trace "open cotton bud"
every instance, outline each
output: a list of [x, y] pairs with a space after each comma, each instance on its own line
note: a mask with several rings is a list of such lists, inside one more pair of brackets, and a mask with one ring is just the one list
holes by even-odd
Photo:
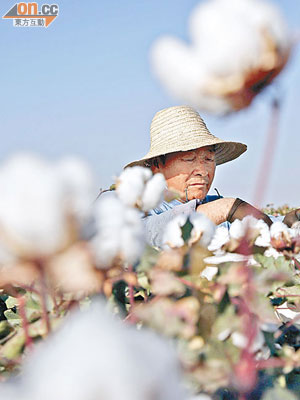
[[214, 235], [208, 247], [208, 250], [211, 251], [216, 251], [221, 250], [224, 245], [229, 242], [230, 238], [229, 233], [227, 227], [222, 226], [218, 226], [220, 227], [217, 227]]
[[[242, 348], [246, 348], [248, 343], [248, 339], [245, 335], [237, 331], [232, 333], [231, 337], [233, 344], [237, 347]], [[251, 347], [250, 351], [254, 353], [258, 351], [264, 346], [265, 342], [264, 336], [262, 332], [259, 330], [251, 346]]]
[[61, 328], [37, 348], [27, 358], [21, 375], [18, 380], [12, 379], [0, 385], [0, 398], [8, 400], [52, 400], [56, 399], [71, 400], [97, 400], [101, 399], [120, 400], [184, 400], [185, 396], [182, 388], [179, 364], [172, 346], [152, 332], [144, 330], [139, 330], [118, 321], [111, 315], [100, 301], [95, 301], [89, 310], [71, 313]]
[[178, 248], [183, 246], [184, 244], [184, 240], [182, 237], [182, 228], [186, 222], [187, 221], [187, 217], [185, 215], [181, 214], [174, 218], [168, 223], [164, 232], [163, 239], [163, 247], [164, 249], [173, 248]]
[[201, 277], [205, 278], [209, 281], [213, 281], [212, 280], [216, 275], [218, 272], [218, 267], [208, 266], [201, 272]]
[[261, 247], [270, 247], [270, 233], [268, 225], [262, 220], [258, 220], [252, 216], [247, 216], [241, 220], [236, 220], [231, 224], [229, 232], [230, 238], [238, 240], [242, 238], [247, 234], [247, 238], [254, 240], [254, 244]]
[[[12, 253], [18, 257], [35, 259], [48, 256], [61, 250], [74, 241], [78, 234], [80, 222], [76, 207], [70, 201], [71, 194], [69, 188], [74, 186], [74, 178], [66, 175], [63, 180], [61, 172], [54, 163], [50, 163], [30, 154], [18, 154], [6, 161], [0, 168], [0, 189], [1, 193], [0, 200], [0, 238], [3, 244]], [[78, 187], [73, 197], [82, 198], [87, 196], [89, 184]], [[76, 172], [79, 173], [79, 167]]]
[[129, 206], [135, 207], [140, 202], [144, 189], [145, 183], [151, 178], [152, 174], [151, 170], [149, 169], [138, 166], [126, 168], [117, 179], [116, 184], [116, 192], [121, 201], [125, 204]]
[[96, 190], [93, 175], [88, 165], [78, 157], [68, 156], [59, 161], [56, 165], [57, 173], [62, 181], [65, 192], [65, 200], [68, 207], [79, 216], [85, 217], [90, 215], [91, 205], [95, 197]]
[[147, 182], [143, 194], [141, 204], [142, 202], [142, 210], [146, 212], [154, 208], [160, 204], [163, 200], [163, 197], [166, 186], [166, 182], [164, 177], [161, 173], [157, 173]]
[[186, 223], [188, 219], [193, 226], [188, 241], [188, 245], [192, 245], [196, 243], [203, 247], [207, 247], [211, 241], [212, 238], [215, 232], [215, 227], [214, 223], [203, 214], [197, 213], [196, 212], [189, 215], [179, 215], [172, 219], [168, 224], [165, 230], [163, 238], [164, 248], [167, 249], [168, 247], [175, 248], [182, 247], [184, 244], [184, 240], [182, 236], [182, 228]]
[[300, 313], [298, 309], [294, 306], [286, 302], [281, 305], [282, 306], [277, 307], [276, 312], [280, 320], [284, 323], [286, 323], [290, 321], [295, 319], [295, 322], [292, 323], [298, 327], [300, 326], [299, 317], [300, 317]]
[[203, 214], [199, 213], [192, 213], [190, 216], [190, 222], [192, 223], [193, 227], [189, 244], [197, 243], [203, 247], [207, 247], [211, 241], [215, 233], [216, 227], [214, 223], [207, 217]]
[[286, 247], [290, 247], [292, 242], [292, 235], [291, 237], [292, 230], [287, 227], [283, 222], [277, 221], [271, 225], [270, 230], [271, 238], [271, 242], [272, 246], [276, 249], [281, 249]]
[[170, 93], [191, 105], [197, 108], [215, 113], [226, 113], [239, 110], [249, 105], [255, 96], [276, 77], [285, 65], [289, 57], [291, 46], [291, 39], [285, 23], [278, 10], [272, 5], [262, 0], [210, 0], [199, 4], [192, 13], [189, 25], [191, 44], [189, 45], [175, 38], [168, 36], [159, 38], [152, 47], [151, 56], [153, 71]]
[[116, 184], [116, 191], [118, 196], [122, 201], [125, 204], [132, 207], [137, 207], [146, 212], [155, 207], [163, 201], [163, 194], [166, 187], [165, 179], [162, 174], [156, 174], [153, 176], [150, 169], [138, 166], [126, 168], [118, 178]]
[[140, 213], [136, 210], [127, 206], [120, 200], [116, 196], [112, 195], [103, 198], [99, 200], [95, 207], [95, 222], [97, 233], [92, 239], [90, 243], [97, 263], [100, 268], [109, 268], [116, 259], [120, 258], [124, 261], [133, 264], [139, 259], [144, 249], [145, 242], [144, 231], [144, 227], [142, 222]]

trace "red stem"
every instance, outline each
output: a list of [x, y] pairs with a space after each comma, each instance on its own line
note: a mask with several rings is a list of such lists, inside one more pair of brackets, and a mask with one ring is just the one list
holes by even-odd
[[198, 290], [200, 289], [199, 286], [196, 285], [189, 281], [185, 279], [180, 277], [176, 277], [176, 281], [177, 280], [187, 286], [193, 289]]
[[28, 319], [27, 319], [25, 306], [26, 302], [25, 296], [19, 296], [18, 299], [19, 311], [22, 322], [23, 330], [24, 328], [25, 340], [25, 346], [29, 348], [30, 349], [32, 349], [33, 343], [32, 339], [29, 333], [29, 326]]
[[279, 125], [280, 105], [278, 100], [274, 99], [272, 103], [271, 118], [264, 150], [263, 155], [254, 193], [254, 203], [257, 207], [261, 207], [266, 191], [268, 182], [270, 178], [271, 173], [271, 169], [274, 157], [278, 138], [279, 129]]
[[[256, 367], [261, 370], [271, 368], [269, 369], [276, 368], [283, 368], [286, 364], [286, 360], [284, 360], [280, 358], [269, 358], [271, 359], [263, 360], [259, 360]], [[299, 363], [293, 363], [293, 366], [294, 368], [299, 367]]]
[[46, 325], [46, 332], [48, 335], [51, 331], [51, 328], [50, 321], [47, 308], [47, 299], [48, 289], [47, 287], [45, 274], [42, 262], [41, 261], [37, 261], [36, 263], [38, 267], [40, 275], [40, 279], [41, 289], [40, 293], [42, 308], [42, 317]]

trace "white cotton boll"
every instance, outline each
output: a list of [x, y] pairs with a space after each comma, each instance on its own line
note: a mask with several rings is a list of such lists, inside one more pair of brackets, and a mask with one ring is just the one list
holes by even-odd
[[161, 173], [157, 173], [147, 182], [142, 198], [142, 210], [146, 212], [156, 207], [163, 201], [163, 197], [166, 186], [166, 182], [164, 177]]
[[247, 345], [248, 341], [246, 336], [238, 332], [233, 332], [231, 336], [232, 341], [235, 346], [241, 348], [245, 348]]
[[289, 235], [289, 228], [284, 223], [280, 221], [276, 221], [271, 225], [270, 230], [271, 237], [276, 239], [280, 237], [283, 234]]
[[130, 209], [125, 211], [125, 223], [122, 228], [121, 233], [121, 247], [120, 251], [124, 260], [133, 265], [141, 256], [143, 252], [145, 245], [145, 237], [144, 226], [141, 220], [139, 213], [134, 210]]
[[163, 247], [164, 249], [181, 247], [184, 245], [184, 241], [182, 237], [182, 232], [181, 228], [183, 227], [186, 222], [188, 217], [186, 215], [180, 214], [171, 220], [167, 225], [163, 235]]
[[104, 197], [98, 201], [95, 207], [95, 221], [97, 234], [92, 239], [90, 242], [91, 248], [98, 264], [102, 267], [109, 267], [119, 252], [121, 240], [121, 231], [123, 223], [125, 208], [122, 202], [114, 196], [110, 196], [108, 197]]
[[120, 244], [121, 236], [114, 236], [114, 232], [103, 232], [103, 236], [107, 235], [106, 239], [101, 240], [102, 236], [98, 236], [91, 241], [91, 248], [95, 256], [97, 264], [103, 269], [109, 268], [120, 251]]
[[16, 254], [9, 250], [5, 244], [0, 241], [0, 267], [6, 265], [13, 263], [17, 261], [17, 257]]
[[250, 0], [214, 0], [203, 4], [203, 2], [196, 8], [191, 17], [190, 26], [191, 36], [195, 44], [195, 50], [202, 55], [206, 55], [203, 62], [203, 66], [212, 74], [219, 76], [238, 74], [242, 71], [248, 71], [252, 68], [257, 68], [264, 52], [266, 43], [264, 35], [268, 35], [278, 47], [283, 47], [286, 51], [290, 46], [290, 42], [287, 28], [278, 10], [273, 6], [262, 1]]
[[262, 220], [259, 220], [250, 215], [240, 220], [235, 220], [231, 225], [229, 230], [229, 234], [231, 238], [236, 239], [240, 239], [246, 235], [247, 231], [257, 233], [258, 236], [255, 240], [255, 245], [263, 247], [268, 247], [270, 244], [270, 233], [268, 225]]
[[138, 236], [133, 234], [131, 230], [126, 227], [122, 229], [121, 238], [121, 244], [120, 253], [125, 261], [132, 265], [136, 263], [141, 256], [145, 247], [145, 243], [144, 238], [142, 235]]
[[70, 239], [70, 232], [66, 217], [66, 211], [64, 208], [64, 196], [62, 185], [51, 164], [47, 163], [35, 156], [28, 154], [21, 154], [13, 157], [6, 162], [2, 167], [0, 171], [0, 188], [1, 192], [0, 201], [0, 223], [4, 236], [12, 250], [17, 252], [18, 255], [29, 257], [40, 257], [49, 255], [59, 250], [65, 246]]
[[65, 193], [67, 205], [70, 209], [71, 213], [75, 214], [76, 217], [85, 217], [89, 214], [93, 200], [94, 200], [96, 191], [93, 174], [87, 164], [79, 158], [70, 156], [62, 159], [56, 165], [58, 176], [62, 181]]
[[231, 332], [231, 328], [227, 328], [225, 329], [219, 333], [217, 338], [218, 338], [219, 341], [223, 341], [229, 338], [230, 335], [232, 331]]
[[231, 238], [235, 239], [239, 239], [243, 237], [244, 237], [245, 233], [246, 232], [245, 227], [241, 220], [235, 220], [230, 226], [229, 233]]
[[300, 221], [293, 223], [292, 228], [289, 229], [290, 236], [293, 238], [299, 238], [300, 234]]
[[224, 254], [217, 255], [215, 256], [207, 257], [203, 260], [208, 264], [213, 265], [217, 265], [222, 263], [231, 262], [242, 262], [249, 261], [249, 257], [241, 254], [233, 253], [226, 253]]
[[270, 247], [264, 252], [264, 256], [269, 257], [274, 257], [276, 259], [282, 255], [276, 250], [272, 247]]
[[121, 399], [126, 400], [183, 400], [184, 396], [181, 384], [178, 362], [173, 351], [169, 345], [153, 333], [146, 331], [139, 331], [113, 319], [100, 301], [95, 301], [90, 310], [82, 312], [74, 312], [59, 331], [38, 347], [27, 359], [25, 363], [19, 387], [14, 391], [20, 396], [8, 400], [52, 400], [56, 399], [71, 400], [95, 400], [104, 399], [117, 400]]
[[27, 393], [24, 392], [23, 388], [24, 387], [18, 383], [20, 382], [15, 381], [11, 383], [1, 383], [0, 386], [0, 397], [1, 399], [10, 400], [31, 400]]
[[206, 248], [211, 241], [216, 228], [213, 222], [204, 215], [199, 213], [193, 213], [188, 216], [186, 215], [179, 215], [174, 218], [167, 224], [163, 237], [163, 248], [166, 249], [169, 247], [174, 248], [181, 247], [184, 245], [184, 241], [182, 237], [182, 228], [186, 223], [188, 218], [193, 226], [189, 240], [189, 244], [197, 243]]
[[212, 400], [212, 397], [209, 396], [205, 394], [199, 394], [199, 395], [188, 398], [188, 400]]
[[[234, 345], [240, 348], [245, 348], [248, 344], [248, 338], [243, 334], [239, 332], [233, 332], [231, 336], [232, 341]], [[255, 353], [261, 349], [264, 345], [265, 341], [263, 333], [259, 330], [251, 346], [251, 352]]]
[[150, 169], [138, 166], [129, 167], [124, 170], [118, 178], [116, 186], [116, 192], [118, 196], [122, 201], [126, 205], [134, 207], [140, 202], [145, 187], [145, 183], [151, 178], [152, 174]]
[[170, 93], [172, 95], [193, 106], [193, 107], [219, 113], [225, 113], [231, 110], [231, 106], [226, 99], [208, 93], [205, 89], [208, 79], [207, 71], [203, 67], [203, 59], [198, 55], [193, 47], [189, 47], [185, 44], [177, 39], [167, 36], [157, 40], [152, 47], [150, 55], [153, 72]]
[[152, 47], [150, 55], [153, 69], [153, 71], [172, 94], [176, 96], [184, 96], [188, 95], [189, 91], [194, 90], [201, 89], [201, 82], [203, 82], [203, 75], [201, 67], [198, 63], [192, 48], [188, 47], [185, 43], [177, 39], [167, 36], [157, 39]]
[[276, 309], [276, 314], [278, 314], [280, 318], [281, 321], [285, 323], [290, 321], [294, 319], [294, 318], [298, 318], [297, 319], [293, 324], [299, 327], [300, 325], [300, 320], [298, 319], [300, 315], [300, 312], [297, 312], [292, 309], [293, 306], [291, 306], [286, 302], [285, 302]]
[[195, 50], [202, 58], [202, 66], [208, 71], [210, 75], [224, 76], [238, 73], [256, 65], [261, 51], [260, 37], [260, 33], [253, 29], [248, 18], [243, 19], [239, 7], [235, 7], [239, 2], [243, 4], [243, 0], [235, 1], [223, 1], [215, 0], [200, 5], [193, 11], [190, 21], [190, 31], [192, 39], [195, 44]]
[[208, 250], [211, 251], [216, 251], [222, 248], [225, 244], [229, 242], [230, 238], [229, 236], [229, 232], [227, 228], [223, 226], [220, 226], [219, 228], [218, 226], [213, 237], [210, 244], [209, 243]]
[[190, 215], [190, 221], [194, 227], [192, 228], [190, 241], [193, 243], [197, 239], [197, 243], [204, 247], [207, 247], [211, 241], [215, 233], [216, 229], [216, 228], [215, 224], [207, 217], [203, 214], [199, 213], [194, 213]]
[[213, 281], [212, 280], [216, 275], [218, 272], [218, 267], [209, 267], [211, 266], [207, 267], [201, 272], [201, 277], [205, 278], [209, 281]]
[[95, 207], [95, 221], [97, 233], [90, 242], [91, 248], [94, 254], [98, 266], [102, 268], [109, 268], [116, 257], [122, 257], [123, 261], [131, 263], [135, 263], [141, 255], [143, 251], [145, 242], [144, 226], [140, 214], [137, 210], [125, 206], [124, 203], [115, 196], [109, 196], [99, 200]]
[[254, 243], [256, 245], [262, 247], [269, 247], [270, 245], [271, 238], [269, 226], [262, 220], [257, 220], [253, 226], [251, 227], [254, 229], [255, 229], [259, 231], [259, 235], [256, 239]]
[[[290, 33], [278, 10], [272, 5], [260, 0], [208, 0], [199, 4], [191, 15], [189, 24], [191, 40], [190, 45], [170, 36], [159, 38], [154, 44], [151, 50], [151, 61], [154, 73], [171, 94], [176, 97], [196, 108], [220, 114], [238, 110], [249, 105], [256, 93], [252, 90], [255, 84], [264, 79], [263, 75], [275, 69], [275, 76], [283, 68], [289, 56], [291, 45]], [[266, 84], [271, 82], [271, 77]]]
[[[286, 49], [291, 45], [290, 40], [289, 31], [287, 25], [283, 19], [279, 11], [273, 4], [262, 1], [252, 0], [244, 0], [245, 3], [247, 3], [247, 15], [245, 11], [245, 18], [251, 16], [251, 23], [256, 26], [256, 28], [262, 32], [263, 30], [267, 31], [276, 42], [278, 46]], [[242, 3], [241, 1], [238, 3]]]

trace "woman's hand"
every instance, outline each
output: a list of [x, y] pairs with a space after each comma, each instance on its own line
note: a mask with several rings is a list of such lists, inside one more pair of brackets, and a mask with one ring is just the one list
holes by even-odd
[[[283, 220], [283, 224], [284, 222], [288, 227], [292, 227], [295, 223], [298, 223], [300, 222], [300, 209], [299, 209], [291, 211], [287, 214], [286, 215]], [[298, 225], [300, 224], [296, 224]]]

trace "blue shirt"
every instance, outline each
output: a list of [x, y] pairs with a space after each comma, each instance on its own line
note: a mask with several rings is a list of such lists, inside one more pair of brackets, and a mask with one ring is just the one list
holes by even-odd
[[[150, 211], [148, 215], [158, 215], [164, 212], [174, 208], [175, 206], [182, 205], [183, 203], [176, 199], [173, 200], [169, 202], [165, 201], [164, 201], [157, 207]], [[197, 205], [203, 204], [219, 199], [224, 197], [222, 196], [212, 195], [208, 195], [202, 200], [197, 200]]]

